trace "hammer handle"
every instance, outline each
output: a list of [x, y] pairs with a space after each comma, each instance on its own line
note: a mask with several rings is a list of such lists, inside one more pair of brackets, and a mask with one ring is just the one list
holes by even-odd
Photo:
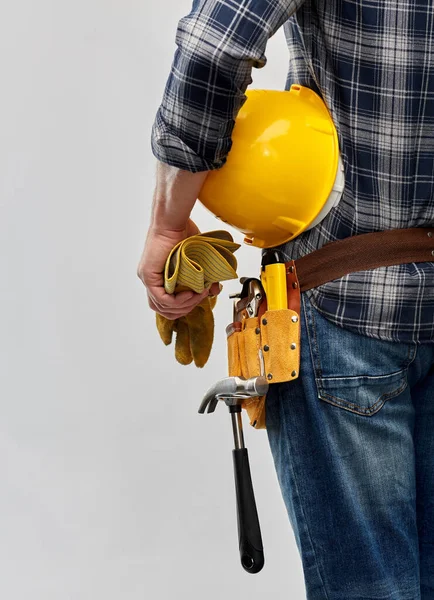
[[243, 568], [250, 573], [256, 573], [260, 571], [264, 565], [264, 555], [260, 528], [251, 476], [247, 448], [233, 449], [233, 455], [235, 482], [237, 505], [237, 516], [240, 557]]

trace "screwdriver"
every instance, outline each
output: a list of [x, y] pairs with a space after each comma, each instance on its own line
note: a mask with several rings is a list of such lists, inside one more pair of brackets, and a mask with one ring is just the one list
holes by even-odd
[[277, 250], [270, 249], [263, 253], [261, 264], [261, 282], [264, 288], [267, 300], [267, 309], [272, 310], [287, 309], [286, 267], [283, 259]]

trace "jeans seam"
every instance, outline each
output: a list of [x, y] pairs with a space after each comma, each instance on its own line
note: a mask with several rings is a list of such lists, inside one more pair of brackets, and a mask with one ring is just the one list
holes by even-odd
[[[325, 600], [330, 600], [330, 598], [325, 585], [325, 581], [321, 569], [320, 562], [317, 557], [315, 548], [309, 527], [308, 520], [306, 517], [303, 505], [300, 500], [300, 496], [298, 483], [292, 460], [288, 460], [291, 471], [299, 505], [303, 520], [312, 550], [318, 575], [320, 579], [325, 596]], [[279, 396], [279, 400], [281, 419], [282, 417], [286, 427], [286, 416], [282, 406], [284, 405], [281, 393], [282, 388], [280, 386], [278, 392]], [[287, 449], [289, 459], [293, 454], [291, 444], [291, 436], [284, 435]], [[300, 544], [301, 542], [301, 535], [300, 537]]]
[[328, 376], [321, 379], [328, 381], [354, 380], [364, 379], [371, 380], [375, 380], [387, 378], [391, 378], [396, 376], [401, 375], [405, 372], [405, 367], [399, 370], [389, 373], [382, 375], [372, 376], [366, 375], [344, 376]]
[[[307, 336], [313, 369], [314, 369], [316, 379], [317, 378], [322, 378], [322, 372], [321, 365], [319, 361], [319, 353], [317, 340], [316, 333], [316, 329], [314, 321], [314, 316], [313, 312], [307, 304], [306, 297], [303, 293], [302, 299], [304, 310], [304, 314]], [[312, 323], [312, 327], [310, 327], [309, 318], [311, 319]]]
[[[407, 359], [407, 363], [404, 368], [405, 368], [406, 372], [410, 366], [414, 361], [417, 355], [417, 352], [418, 348], [417, 344], [410, 344], [409, 346], [409, 350]], [[412, 357], [411, 358], [412, 351], [414, 348], [414, 353]]]

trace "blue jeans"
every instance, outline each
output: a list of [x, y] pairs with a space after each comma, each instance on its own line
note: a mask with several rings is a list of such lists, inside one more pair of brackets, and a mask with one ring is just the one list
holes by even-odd
[[301, 320], [301, 365], [299, 378], [291, 382], [271, 385], [266, 400], [266, 424], [269, 441], [281, 489], [302, 562], [307, 600], [434, 600], [434, 344], [399, 343], [376, 340], [338, 327], [320, 314], [302, 293]]

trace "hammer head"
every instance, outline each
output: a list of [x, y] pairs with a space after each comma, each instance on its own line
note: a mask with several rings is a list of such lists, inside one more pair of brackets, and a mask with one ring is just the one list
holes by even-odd
[[268, 382], [264, 376], [260, 376], [247, 379], [239, 377], [228, 377], [221, 380], [211, 387], [205, 395], [200, 405], [198, 412], [203, 414], [207, 408], [208, 413], [214, 412], [219, 400], [224, 400], [227, 406], [241, 404], [245, 398], [264, 396], [268, 392], [269, 386]]

